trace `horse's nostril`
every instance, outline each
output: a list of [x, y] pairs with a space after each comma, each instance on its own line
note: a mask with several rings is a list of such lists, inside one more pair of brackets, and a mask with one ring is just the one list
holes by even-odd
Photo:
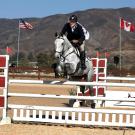
[[55, 57], [59, 59], [60, 57], [59, 56]]
[[58, 53], [55, 53], [55, 58], [60, 58]]

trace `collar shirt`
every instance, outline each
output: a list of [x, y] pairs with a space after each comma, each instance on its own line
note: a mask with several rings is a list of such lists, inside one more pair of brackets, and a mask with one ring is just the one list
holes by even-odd
[[61, 34], [63, 34], [67, 35], [68, 40], [70, 41], [75, 40], [80, 40], [78, 41], [83, 42], [85, 40], [85, 36], [81, 25], [77, 23], [76, 24], [73, 28], [71, 28], [69, 23], [66, 23], [63, 28], [61, 32]]

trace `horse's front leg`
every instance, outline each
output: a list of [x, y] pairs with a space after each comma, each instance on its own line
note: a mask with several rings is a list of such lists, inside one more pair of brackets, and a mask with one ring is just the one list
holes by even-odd
[[64, 65], [64, 72], [63, 70], [64, 74], [64, 78], [66, 78], [66, 80], [68, 75], [67, 71], [67, 67], [68, 66]]
[[56, 75], [61, 76], [63, 72], [63, 69], [61, 65], [59, 64], [58, 63], [55, 69], [55, 74], [58, 74]]

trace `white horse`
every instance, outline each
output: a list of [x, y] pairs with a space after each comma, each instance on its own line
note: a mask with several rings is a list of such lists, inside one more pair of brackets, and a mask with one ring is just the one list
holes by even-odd
[[[65, 35], [61, 36], [56, 35], [55, 46], [55, 57], [58, 61], [57, 71], [59, 74], [63, 73], [67, 76], [68, 76], [70, 80], [73, 80], [78, 77], [83, 78], [81, 77], [85, 78], [86, 81], [91, 81], [93, 74], [93, 70], [92, 61], [88, 58], [87, 57], [85, 61], [86, 67], [85, 74], [84, 72], [81, 68], [81, 64], [79, 55], [80, 55], [78, 50], [75, 48], [73, 46], [69, 41]], [[84, 94], [84, 91], [89, 88], [90, 89], [92, 90], [92, 87], [88, 86], [90, 87], [81, 86], [80, 88], [83, 94]]]

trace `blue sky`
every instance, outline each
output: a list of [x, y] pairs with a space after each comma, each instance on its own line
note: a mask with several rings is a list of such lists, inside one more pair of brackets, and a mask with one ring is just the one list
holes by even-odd
[[43, 17], [52, 15], [57, 14], [61, 14], [70, 13], [76, 11], [89, 9], [96, 8], [113, 8], [130, 7], [135, 8], [135, 0], [0, 0], [0, 18], [11, 18], [9, 19], [15, 18], [34, 17]]

